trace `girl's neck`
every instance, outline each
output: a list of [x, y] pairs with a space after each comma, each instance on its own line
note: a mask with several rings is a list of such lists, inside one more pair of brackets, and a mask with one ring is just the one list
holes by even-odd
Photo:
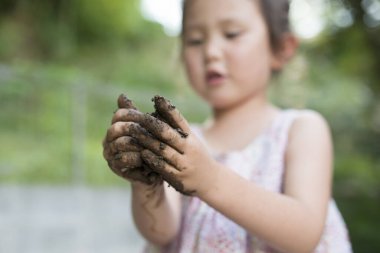
[[247, 100], [225, 109], [217, 109], [213, 110], [213, 114], [212, 127], [218, 128], [223, 126], [228, 127], [229, 125], [238, 126], [241, 124], [245, 124], [254, 121], [251, 119], [256, 119], [258, 120], [254, 123], [257, 124], [257, 121], [265, 121], [265, 118], [271, 114], [277, 109], [271, 104], [267, 100], [266, 95], [261, 97]]
[[269, 126], [279, 112], [279, 109], [269, 103], [266, 98], [257, 98], [248, 100], [233, 107], [222, 110], [214, 110], [213, 119], [207, 123], [203, 131], [203, 135], [208, 146], [214, 153], [224, 153], [233, 150], [239, 150], [245, 147]]

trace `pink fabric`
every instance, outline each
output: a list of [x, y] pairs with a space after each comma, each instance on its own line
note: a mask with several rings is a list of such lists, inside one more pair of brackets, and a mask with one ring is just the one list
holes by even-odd
[[[196, 197], [190, 197], [182, 196], [183, 210], [181, 229], [177, 237], [171, 244], [164, 248], [158, 248], [152, 245], [147, 245], [145, 249], [146, 253], [158, 252], [163, 253], [209, 253], [239, 253], [250, 252], [261, 253], [277, 252], [264, 242], [254, 236], [250, 235], [241, 227], [218, 212]], [[226, 154], [215, 155], [215, 159], [229, 167], [243, 177], [270, 191], [282, 193], [282, 188], [284, 169], [284, 154], [287, 143], [289, 129], [293, 122], [303, 111], [293, 110], [284, 110], [270, 126], [242, 150], [230, 152]], [[352, 252], [345, 224], [333, 200], [329, 204], [328, 215], [323, 235], [314, 253], [345, 253]], [[204, 142], [200, 126], [193, 126], [193, 130]]]

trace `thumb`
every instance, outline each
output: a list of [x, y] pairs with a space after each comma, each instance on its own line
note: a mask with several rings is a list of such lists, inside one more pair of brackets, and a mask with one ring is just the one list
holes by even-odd
[[128, 109], [132, 109], [136, 110], [138, 109], [134, 106], [132, 101], [124, 94], [120, 94], [117, 101], [118, 106], [121, 110], [123, 108]]
[[170, 101], [161, 96], [156, 95], [152, 100], [154, 102], [154, 106], [156, 110], [156, 113], [173, 128], [177, 130], [183, 137], [186, 137], [190, 132], [190, 127], [188, 122], [187, 121], [175, 106], [170, 103]]

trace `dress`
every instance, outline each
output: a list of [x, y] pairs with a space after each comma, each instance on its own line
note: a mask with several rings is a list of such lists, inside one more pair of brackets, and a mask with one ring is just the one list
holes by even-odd
[[[262, 253], [277, 252], [264, 242], [249, 234], [241, 227], [218, 212], [196, 197], [183, 196], [182, 203], [183, 207], [180, 233], [175, 240], [165, 248], [157, 248], [152, 245], [147, 245], [144, 252], [176, 253], [244, 253], [249, 252]], [[215, 156], [216, 159], [243, 177], [270, 191], [282, 193], [282, 186], [284, 171], [284, 155], [290, 127], [296, 118], [305, 111], [299, 110], [283, 110], [275, 119], [268, 128], [260, 134], [244, 149]], [[334, 200], [330, 200], [324, 233], [314, 253], [345, 253], [352, 252], [347, 230], [344, 222], [335, 204]], [[193, 125], [191, 130], [204, 142], [200, 126]]]

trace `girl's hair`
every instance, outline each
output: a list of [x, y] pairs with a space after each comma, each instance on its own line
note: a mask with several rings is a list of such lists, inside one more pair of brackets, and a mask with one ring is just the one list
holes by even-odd
[[[271, 46], [273, 51], [277, 51], [281, 46], [282, 36], [286, 33], [290, 31], [289, 18], [289, 0], [251, 0], [254, 1], [258, 1], [260, 7], [264, 18], [266, 22], [269, 33]], [[186, 16], [186, 11], [189, 0], [183, 0], [183, 5], [182, 28], [182, 34], [184, 30], [184, 23]]]
[[281, 46], [282, 37], [285, 33], [290, 32], [289, 15], [289, 0], [259, 0], [263, 15], [266, 21], [269, 33], [272, 50], [277, 51]]

